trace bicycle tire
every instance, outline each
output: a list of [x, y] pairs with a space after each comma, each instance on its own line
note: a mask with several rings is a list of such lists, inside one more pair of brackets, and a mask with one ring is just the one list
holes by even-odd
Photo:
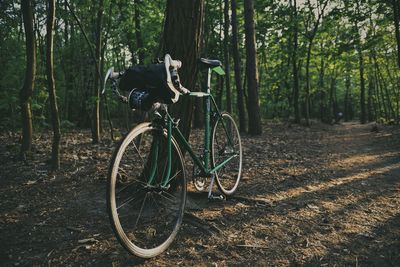
[[[166, 132], [155, 127], [148, 123], [142, 123], [133, 129], [121, 142], [115, 151], [109, 167], [107, 193], [107, 203], [109, 218], [116, 237], [123, 247], [132, 254], [142, 258], [150, 258], [156, 256], [165, 251], [175, 238], [183, 219], [187, 190], [184, 164], [182, 154], [176, 140], [172, 137], [172, 157], [174, 165], [171, 171], [171, 179], [166, 189], [160, 186], [166, 167], [166, 161], [159, 158], [166, 154], [166, 144], [167, 136]], [[152, 151], [155, 147], [154, 142], [156, 136], [161, 139], [158, 144], [160, 149], [156, 150], [160, 153], [154, 180], [155, 186], [149, 187], [147, 181], [151, 167]]]
[[[238, 129], [234, 120], [229, 113], [223, 112], [218, 118], [214, 125], [212, 133], [212, 138], [211, 155], [213, 168], [231, 157], [233, 157], [229, 162], [220, 169], [215, 172], [217, 185], [223, 194], [228, 195], [232, 195], [236, 190], [240, 181], [242, 168], [242, 149], [240, 135]], [[233, 144], [229, 141], [231, 137]], [[229, 133], [230, 138], [227, 138]]]

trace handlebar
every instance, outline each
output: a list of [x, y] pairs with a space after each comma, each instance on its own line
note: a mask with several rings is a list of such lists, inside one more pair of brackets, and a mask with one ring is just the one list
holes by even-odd
[[[166, 54], [164, 58], [165, 69], [167, 76], [167, 83], [170, 89], [175, 92], [175, 96], [172, 100], [173, 104], [176, 102], [180, 94], [189, 94], [190, 90], [182, 86], [179, 79], [178, 70], [182, 66], [182, 62], [179, 60], [173, 60], [169, 54]], [[123, 74], [123, 72], [115, 72], [113, 67], [107, 70], [104, 80], [102, 94], [106, 93], [105, 92], [106, 84], [109, 79], [111, 82], [111, 87], [113, 91], [122, 102], [127, 102], [127, 98], [121, 94], [118, 90], [118, 85], [117, 81]]]

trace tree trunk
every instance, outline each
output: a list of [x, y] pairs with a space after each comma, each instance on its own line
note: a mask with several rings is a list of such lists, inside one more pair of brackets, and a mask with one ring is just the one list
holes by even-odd
[[56, 93], [54, 76], [53, 55], [53, 31], [55, 19], [55, 0], [49, 0], [48, 3], [47, 29], [46, 41], [46, 65], [47, 79], [49, 95], [51, 114], [52, 125], [53, 129], [53, 137], [52, 152], [51, 165], [53, 170], [59, 169], [60, 165], [60, 160], [59, 156], [60, 152], [60, 140], [61, 136], [59, 114], [57, 104], [57, 100]]
[[239, 129], [242, 133], [246, 132], [246, 120], [244, 107], [243, 90], [241, 76], [241, 64], [239, 54], [238, 28], [237, 25], [237, 5], [236, 0], [231, 0], [231, 9], [232, 17], [231, 15], [232, 33], [232, 44], [234, 64], [235, 82], [236, 85], [237, 103], [239, 119]]
[[194, 112], [193, 127], [198, 129], [202, 129], [204, 126], [204, 114], [203, 103], [203, 99], [201, 98], [195, 98], [194, 107], [195, 111]]
[[351, 73], [350, 75], [351, 70], [350, 67], [349, 62], [346, 62], [346, 69], [345, 88], [345, 93], [344, 112], [344, 119], [346, 122], [350, 120], [350, 111], [352, 103], [350, 102], [351, 96]]
[[374, 87], [375, 84], [372, 72], [373, 65], [372, 60], [372, 56], [370, 52], [369, 59], [369, 64], [368, 83], [368, 95], [367, 104], [368, 118], [368, 122], [372, 122], [374, 120], [374, 116], [372, 103], [372, 99], [374, 92], [375, 88]]
[[310, 41], [309, 42], [307, 50], [306, 69], [306, 81], [305, 100], [305, 114], [306, 126], [310, 126], [310, 95], [310, 79], [309, 70], [311, 54], [312, 44], [313, 38], [308, 40]]
[[360, 118], [360, 122], [363, 124], [367, 123], [366, 122], [366, 115], [365, 96], [365, 88], [364, 69], [364, 63], [361, 45], [361, 39], [359, 39], [358, 43], [357, 48], [359, 59], [359, 65], [360, 85], [360, 111], [361, 109]]
[[30, 151], [32, 142], [32, 123], [31, 100], [33, 93], [34, 84], [35, 80], [36, 66], [36, 50], [34, 33], [33, 24], [33, 14], [32, 1], [28, 0], [21, 0], [21, 7], [25, 31], [26, 43], [26, 67], [25, 78], [23, 86], [20, 91], [20, 103], [22, 119], [22, 143], [20, 152], [22, 157], [25, 158], [26, 152]]
[[293, 83], [293, 95], [294, 117], [294, 122], [296, 123], [300, 123], [299, 97], [299, 80], [297, 52], [298, 48], [298, 31], [297, 4], [297, 0], [293, 0], [293, 7], [292, 5], [293, 11], [292, 15], [293, 33], [293, 42], [292, 61]]
[[249, 122], [248, 128], [249, 130], [249, 134], [258, 135], [262, 133], [260, 108], [259, 104], [258, 81], [257, 63], [256, 52], [255, 32], [254, 17], [254, 4], [253, 0], [244, 0], [245, 29], [245, 33], [246, 41], [245, 39], [246, 49], [246, 63], [247, 79], [248, 101], [247, 106], [248, 114], [249, 118], [253, 118]]
[[321, 42], [321, 51], [320, 66], [318, 82], [319, 100], [320, 107], [319, 108], [320, 118], [321, 122], [325, 122], [325, 111], [326, 107], [325, 102], [325, 93], [324, 89], [325, 79], [325, 65], [324, 56], [322, 55], [323, 45]]
[[230, 113], [232, 112], [231, 90], [230, 79], [230, 74], [229, 53], [229, 27], [230, 23], [229, 14], [229, 0], [224, 0], [224, 65], [226, 74], [225, 77], [226, 83], [225, 81], [226, 95], [226, 111]]
[[394, 23], [395, 29], [395, 34], [397, 46], [397, 64], [400, 69], [400, 1], [398, 0], [392, 0], [393, 12]]
[[144, 48], [142, 36], [141, 27], [141, 18], [140, 5], [142, 1], [140, 0], [134, 0], [134, 5], [135, 17], [134, 15], [135, 29], [136, 41], [138, 52], [139, 64], [144, 64]]
[[95, 58], [96, 62], [95, 67], [94, 90], [94, 96], [95, 100], [93, 112], [92, 123], [92, 141], [94, 144], [100, 142], [100, 106], [101, 76], [100, 72], [101, 60], [101, 56], [102, 34], [102, 24], [103, 18], [104, 0], [100, 0], [99, 3], [97, 15], [96, 36], [96, 40], [95, 44], [96, 48], [95, 53]]
[[[190, 90], [194, 90], [197, 73], [197, 61], [200, 56], [200, 52], [202, 40], [202, 30], [204, 15], [204, 0], [195, 0], [191, 1], [183, 0], [167, 0], [166, 15], [162, 42], [164, 54], [169, 53], [173, 59], [178, 59], [182, 61], [182, 67], [179, 71], [182, 84]], [[179, 101], [179, 104], [175, 104], [171, 109], [172, 113], [180, 116], [181, 120], [179, 128], [187, 139], [190, 134], [190, 129], [193, 110], [193, 100], [190, 98], [186, 98]]]
[[[356, 22], [355, 20], [355, 29], [357, 33], [356, 46], [357, 51], [358, 55], [359, 63], [360, 86], [360, 122], [361, 124], [365, 124], [367, 120], [366, 114], [365, 95], [365, 89], [364, 68], [364, 63], [362, 49], [362, 40], [360, 31], [357, 20]], [[357, 11], [357, 15], [360, 15], [360, 5], [359, 0], [357, 0], [356, 3]]]

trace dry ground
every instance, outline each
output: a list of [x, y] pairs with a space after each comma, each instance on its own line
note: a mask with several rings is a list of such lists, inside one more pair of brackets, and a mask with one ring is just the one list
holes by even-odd
[[[105, 141], [99, 145], [90, 144], [89, 132], [69, 132], [63, 139], [62, 170], [56, 173], [49, 172], [46, 163], [50, 148], [50, 138], [48, 134], [37, 135], [32, 159], [26, 163], [14, 160], [18, 150], [18, 135], [3, 132], [0, 137], [0, 266], [113, 266], [141, 265], [146, 266], [257, 266], [261, 265], [282, 266], [292, 265], [321, 266], [400, 266], [400, 127], [379, 126], [379, 132], [371, 131], [372, 125], [359, 125], [351, 122], [339, 125], [331, 126], [316, 124], [309, 128], [284, 124], [269, 124], [265, 126], [263, 135], [259, 137], [243, 136], [244, 154], [243, 178], [236, 196], [224, 201], [208, 202], [203, 194], [190, 193], [188, 211], [203, 220], [197, 225], [185, 222], [177, 238], [166, 252], [155, 258], [145, 261], [130, 255], [118, 244], [109, 225], [105, 204], [106, 170], [114, 145], [111, 141]], [[190, 166], [187, 173], [190, 178]]]

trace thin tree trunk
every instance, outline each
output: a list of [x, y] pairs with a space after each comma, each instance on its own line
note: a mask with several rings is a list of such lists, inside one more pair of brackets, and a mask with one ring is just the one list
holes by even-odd
[[141, 26], [141, 17], [140, 6], [139, 6], [142, 2], [142, 0], [134, 0], [134, 5], [135, 17], [134, 15], [135, 31], [136, 41], [138, 52], [139, 64], [144, 64], [144, 48], [142, 35]]
[[47, 79], [51, 112], [51, 116], [53, 131], [53, 137], [52, 152], [51, 165], [54, 171], [60, 168], [60, 142], [61, 136], [59, 114], [58, 110], [56, 92], [54, 76], [53, 53], [53, 31], [55, 19], [55, 0], [49, 0], [48, 3], [47, 30], [46, 41], [46, 65]]
[[372, 56], [370, 52], [369, 57], [369, 64], [370, 66], [368, 76], [368, 92], [367, 105], [368, 117], [368, 121], [371, 122], [374, 120], [373, 108], [372, 104], [372, 99], [374, 92], [375, 88], [374, 87], [375, 84], [371, 69], [373, 65], [372, 60]]
[[[325, 97], [324, 84], [325, 78], [324, 80], [325, 74], [325, 63], [323, 55], [322, 57], [321, 55], [320, 62], [319, 78], [318, 82], [319, 92], [320, 112], [320, 118], [321, 122], [325, 122]], [[321, 53], [323, 46], [321, 42], [321, 44]]]
[[99, 3], [97, 15], [96, 35], [95, 50], [95, 58], [96, 62], [95, 66], [94, 91], [95, 102], [94, 105], [92, 119], [92, 141], [94, 144], [100, 142], [100, 106], [101, 76], [100, 72], [101, 60], [101, 55], [102, 33], [103, 9], [104, 9], [104, 0], [100, 0]]
[[249, 118], [253, 118], [249, 122], [248, 128], [249, 130], [249, 134], [258, 135], [262, 133], [261, 122], [261, 118], [259, 102], [258, 81], [257, 61], [256, 54], [255, 36], [254, 13], [254, 4], [253, 0], [244, 0], [245, 27], [246, 45], [246, 63], [247, 79], [248, 101], [247, 107], [248, 113]]
[[[357, 33], [357, 46], [356, 44], [359, 62], [360, 87], [360, 111], [361, 109], [360, 118], [360, 122], [361, 124], [365, 124], [367, 120], [366, 114], [365, 95], [365, 89], [364, 68], [364, 63], [362, 49], [362, 42], [361, 37], [360, 30], [358, 26], [358, 22], [356, 20], [355, 25], [355, 29]], [[359, 1], [357, 0], [356, 5], [357, 3], [357, 10], [359, 14], [360, 10], [359, 12], [360, 5], [359, 7]]]
[[230, 23], [229, 16], [229, 0], [224, 0], [224, 65], [226, 74], [225, 75], [226, 100], [226, 108], [227, 112], [231, 113], [232, 111], [231, 91], [230, 78], [230, 73], [229, 52], [229, 27]]
[[298, 31], [297, 4], [297, 0], [293, 0], [293, 5], [292, 7], [293, 11], [292, 15], [293, 33], [293, 42], [292, 61], [293, 83], [293, 95], [294, 115], [294, 122], [296, 123], [300, 123], [299, 97], [299, 80], [297, 52], [298, 48]]
[[398, 0], [392, 0], [393, 10], [393, 14], [395, 30], [395, 34], [397, 47], [397, 64], [400, 69], [400, 1]]
[[33, 94], [33, 90], [34, 86], [36, 70], [36, 52], [35, 39], [33, 25], [33, 14], [32, 1], [28, 0], [21, 0], [21, 7], [25, 31], [26, 43], [26, 67], [25, 78], [23, 86], [20, 91], [20, 103], [22, 119], [22, 142], [21, 149], [20, 153], [22, 158], [26, 158], [26, 152], [31, 151], [32, 139], [32, 134], [33, 130], [32, 123], [31, 98]]
[[305, 100], [305, 114], [306, 126], [310, 126], [310, 95], [310, 77], [309, 72], [310, 60], [311, 56], [312, 42], [313, 38], [309, 40], [309, 42], [307, 50], [306, 69], [306, 81]]
[[[310, 32], [307, 33], [308, 37], [307, 57], [306, 64], [306, 81], [305, 102], [305, 113], [306, 125], [309, 126], [310, 124], [309, 120], [310, 118], [310, 76], [309, 71], [311, 55], [312, 47], [314, 39], [318, 30], [321, 19], [324, 13], [325, 8], [326, 8], [329, 1], [324, 2], [320, 10], [318, 10], [318, 15], [315, 23]], [[311, 16], [314, 16], [314, 12], [311, 8], [311, 4], [309, 0], [308, 3], [311, 13], [313, 14], [309, 17], [311, 21]]]
[[216, 103], [218, 107], [221, 107], [222, 105], [222, 100], [224, 85], [224, 78], [222, 76], [218, 76], [217, 79], [217, 86], [216, 99]]
[[[104, 39], [103, 46], [101, 52], [101, 66], [100, 68], [102, 73], [104, 73], [104, 62], [105, 52], [110, 31], [112, 22], [112, 9], [114, 5], [114, 1], [111, 1], [110, 3], [108, 16], [108, 20], [107, 29]], [[106, 94], [103, 94], [103, 98], [104, 100], [103, 102], [105, 109], [107, 119], [110, 129], [110, 136], [112, 141], [115, 141], [114, 134], [114, 129], [110, 114], [108, 103], [108, 99]]]
[[351, 72], [350, 66], [348, 61], [346, 64], [346, 70], [345, 89], [345, 93], [344, 112], [344, 119], [346, 122], [350, 120], [350, 110], [352, 103], [350, 102], [351, 96], [351, 76], [350, 72]]

